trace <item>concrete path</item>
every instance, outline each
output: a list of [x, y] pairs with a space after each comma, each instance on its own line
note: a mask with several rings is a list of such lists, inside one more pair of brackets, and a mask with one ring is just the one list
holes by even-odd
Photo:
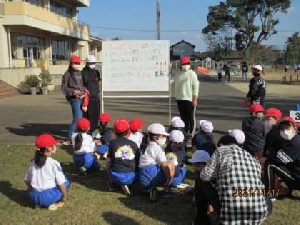
[[[37, 96], [23, 95], [0, 99], [1, 110], [0, 111], [0, 144], [32, 144], [36, 136], [44, 132], [48, 132], [53, 134], [59, 138], [66, 138], [68, 128], [71, 121], [71, 111], [70, 107], [60, 92], [56, 92], [46, 96], [38, 95]], [[201, 77], [200, 94], [199, 104], [196, 115], [198, 124], [199, 119], [205, 119], [210, 120], [214, 123], [216, 140], [230, 128], [240, 128], [242, 119], [249, 114], [247, 110], [241, 107], [240, 103], [246, 94], [233, 88], [223, 83], [217, 82], [215, 76], [209, 77]], [[145, 130], [151, 122], [160, 122], [166, 125], [169, 123], [168, 112], [168, 99], [107, 99], [105, 102], [105, 111], [110, 113], [113, 119], [124, 117], [130, 119], [136, 117], [140, 118], [146, 121]], [[277, 99], [274, 96], [267, 99], [267, 107], [279, 107], [286, 115], [290, 109], [294, 109], [298, 99], [288, 97]], [[172, 99], [172, 116], [178, 115], [177, 107], [174, 99]]]

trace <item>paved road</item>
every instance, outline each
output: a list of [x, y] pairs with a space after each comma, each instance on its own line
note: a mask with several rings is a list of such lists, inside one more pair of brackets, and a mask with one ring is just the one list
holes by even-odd
[[[60, 138], [66, 137], [68, 128], [71, 118], [71, 111], [69, 106], [59, 91], [46, 96], [39, 95], [37, 96], [23, 95], [0, 99], [1, 110], [0, 111], [0, 144], [26, 144], [33, 143], [35, 136], [43, 132], [49, 132]], [[200, 119], [205, 119], [213, 121], [215, 128], [216, 140], [230, 128], [240, 128], [242, 119], [247, 115], [247, 111], [239, 105], [244, 95], [242, 92], [236, 90], [223, 83], [218, 83], [213, 75], [212, 77], [201, 77], [200, 94], [199, 105], [197, 109], [197, 122]], [[113, 119], [124, 117], [130, 119], [134, 117], [138, 117], [144, 119], [146, 123], [145, 129], [151, 122], [160, 122], [166, 125], [168, 124], [168, 99], [107, 99], [105, 102], [105, 110], [111, 114]], [[268, 106], [280, 107], [286, 114], [289, 109], [296, 107], [297, 99], [281, 99], [267, 98]], [[174, 99], [172, 99], [172, 116], [178, 115], [176, 104]]]

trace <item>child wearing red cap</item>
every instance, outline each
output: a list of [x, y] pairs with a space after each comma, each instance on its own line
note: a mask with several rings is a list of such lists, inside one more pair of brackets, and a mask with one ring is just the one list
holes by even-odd
[[[266, 171], [265, 176], [266, 180], [265, 184], [267, 189], [271, 191], [274, 190], [281, 195], [290, 195], [293, 190], [300, 190], [300, 137], [297, 133], [297, 125], [295, 121], [292, 117], [287, 116], [282, 118], [279, 122], [278, 127], [279, 132], [278, 132], [276, 137], [277, 141], [276, 142], [277, 144], [272, 146], [268, 151], [268, 158], [265, 165], [265, 169]], [[276, 176], [280, 177], [285, 184], [289, 188], [284, 188], [276, 182]]]
[[99, 121], [99, 125], [98, 129], [95, 130], [92, 135], [93, 137], [96, 141], [97, 148], [97, 152], [101, 155], [102, 158], [106, 159], [107, 157], [107, 153], [109, 145], [109, 142], [112, 140], [113, 132], [111, 128], [108, 128], [108, 124], [111, 120], [111, 118], [110, 114], [106, 113], [101, 113], [103, 114], [100, 114], [98, 119]]
[[116, 139], [110, 141], [108, 153], [107, 158], [107, 171], [109, 176], [109, 180], [108, 185], [109, 190], [115, 190], [116, 186], [121, 186], [123, 190], [126, 195], [131, 195], [130, 187], [137, 178], [136, 173], [137, 164], [139, 157], [139, 151], [137, 145], [132, 141], [127, 139], [130, 133], [130, 125], [127, 120], [123, 119], [119, 119], [114, 122], [114, 130], [117, 137]]
[[254, 156], [259, 160], [261, 159], [261, 154], [263, 150], [265, 144], [266, 130], [266, 126], [264, 120], [263, 122], [264, 110], [262, 106], [263, 105], [254, 104], [249, 107], [250, 117], [245, 118], [242, 122], [242, 131], [244, 132], [245, 136], [244, 149]]
[[95, 143], [91, 135], [87, 134], [90, 128], [90, 121], [85, 118], [80, 118], [77, 123], [77, 133], [72, 134], [72, 143], [74, 147], [74, 153], [73, 158], [74, 162], [79, 168], [81, 173], [85, 174], [86, 173], [88, 169], [92, 169], [99, 168], [99, 165], [96, 158], [97, 158], [94, 152], [96, 151]]
[[131, 140], [137, 144], [137, 145], [139, 149], [143, 140], [144, 134], [140, 131], [142, 131], [142, 127], [144, 126], [144, 121], [143, 121], [139, 119], [133, 119], [129, 122], [130, 126], [130, 129], [131, 133], [128, 138], [130, 140]]
[[50, 134], [42, 134], [36, 138], [35, 144], [37, 148], [34, 158], [31, 162], [29, 168], [26, 173], [25, 177], [25, 181], [27, 185], [27, 189], [30, 199], [36, 204], [34, 205], [47, 208], [50, 210], [55, 210], [59, 207], [63, 206], [66, 201], [67, 197], [67, 190], [70, 186], [70, 182], [66, 178], [62, 170], [60, 163], [51, 157], [56, 151], [56, 144], [59, 142], [53, 138]]

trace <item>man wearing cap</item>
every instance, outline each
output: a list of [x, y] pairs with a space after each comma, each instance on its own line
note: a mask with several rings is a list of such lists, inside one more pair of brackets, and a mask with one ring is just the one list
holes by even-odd
[[259, 104], [263, 106], [264, 106], [265, 102], [266, 88], [266, 82], [261, 76], [263, 73], [263, 69], [261, 65], [254, 65], [252, 68], [252, 73], [254, 77], [250, 80], [249, 87], [249, 92], [248, 90], [246, 101], [249, 101], [251, 105], [252, 104]]
[[[266, 186], [270, 191], [278, 192], [283, 195], [291, 194], [292, 190], [300, 190], [300, 137], [297, 133], [297, 125], [295, 121], [292, 117], [286, 116], [281, 119], [278, 125], [278, 129], [279, 131], [276, 137], [277, 140], [275, 145], [268, 150], [268, 156], [266, 164]], [[278, 190], [278, 182], [276, 186], [276, 175], [281, 178], [288, 188], [289, 189], [285, 189], [281, 187]]]
[[88, 108], [87, 113], [85, 116], [89, 119], [91, 126], [91, 132], [93, 132], [97, 127], [99, 114], [100, 112], [99, 87], [99, 81], [101, 80], [99, 71], [95, 69], [96, 64], [96, 60], [95, 56], [91, 55], [88, 55], [86, 59], [86, 65], [82, 71], [81, 72], [84, 86], [86, 87], [89, 92], [90, 97], [89, 100]]
[[182, 72], [175, 75], [174, 79], [175, 85], [175, 97], [180, 115], [181, 119], [185, 122], [185, 131], [192, 136], [195, 129], [195, 112], [198, 102], [199, 82], [196, 73], [190, 69], [190, 57], [185, 56], [180, 59], [180, 63]]

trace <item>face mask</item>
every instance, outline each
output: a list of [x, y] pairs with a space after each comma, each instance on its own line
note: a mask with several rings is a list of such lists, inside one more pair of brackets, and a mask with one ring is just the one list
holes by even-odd
[[163, 146], [166, 142], [166, 137], [162, 137], [164, 138], [159, 138], [161, 139], [157, 140], [157, 144], [161, 146]]
[[72, 64], [72, 68], [77, 71], [81, 70], [81, 66], [79, 65], [74, 64], [73, 66]]
[[260, 75], [260, 73], [256, 71], [254, 72], [253, 73], [254, 78], [255, 77], [259, 77]]
[[289, 140], [287, 141], [291, 140], [292, 140], [292, 139], [295, 135], [293, 132], [293, 130], [283, 130], [285, 131], [280, 131], [280, 136], [285, 140]]
[[87, 66], [91, 69], [95, 69], [96, 65], [95, 64], [91, 64]]
[[190, 69], [190, 65], [183, 65], [182, 68], [183, 71], [188, 71]]

